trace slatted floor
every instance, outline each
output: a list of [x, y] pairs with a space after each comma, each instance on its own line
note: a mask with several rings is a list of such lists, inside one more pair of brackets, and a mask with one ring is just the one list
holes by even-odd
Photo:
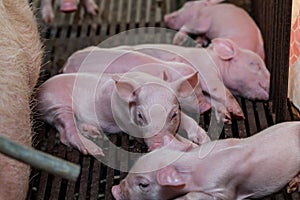
[[[45, 43], [45, 61], [42, 70], [40, 83], [57, 74], [68, 57], [75, 51], [90, 45], [96, 45], [123, 31], [144, 27], [164, 27], [162, 20], [163, 15], [170, 12], [175, 9], [185, 1], [178, 0], [96, 0], [100, 9], [99, 13], [95, 18], [85, 14], [84, 10], [81, 6], [76, 13], [66, 14], [58, 12], [58, 7], [55, 2], [55, 23], [50, 26], [46, 26], [39, 20], [41, 33]], [[34, 144], [36, 148], [70, 161], [81, 165], [82, 171], [79, 179], [75, 182], [69, 181], [36, 169], [32, 169], [30, 187], [27, 200], [33, 200], [82, 199], [103, 199], [108, 200], [113, 199], [110, 191], [113, 184], [117, 184], [127, 174], [124, 172], [120, 172], [104, 165], [97, 160], [90, 156], [84, 156], [77, 151], [60, 144], [56, 131], [47, 125], [41, 123], [36, 119], [35, 127]], [[274, 116], [271, 111], [271, 102], [254, 102], [239, 98], [238, 100], [247, 118], [243, 121], [233, 120], [233, 123], [224, 127], [221, 138], [234, 137], [246, 137], [252, 135], [265, 128], [274, 124]], [[145, 151], [145, 146], [130, 139], [124, 134], [110, 136], [110, 140], [128, 151], [139, 152]], [[151, 41], [160, 42], [167, 42], [171, 39], [171, 35], [166, 32], [156, 32], [152, 29], [142, 30], [146, 39], [150, 35], [152, 35]], [[300, 200], [300, 193], [287, 194], [282, 191], [264, 199], [280, 200], [285, 199]], [[209, 125], [210, 115], [208, 114], [201, 117], [200, 123], [202, 127], [207, 129]], [[114, 45], [123, 44], [124, 41], [111, 39], [105, 45]], [[39, 1], [33, 1], [33, 6], [39, 9]], [[131, 30], [129, 39], [137, 33]], [[298, 120], [291, 113], [290, 120]], [[130, 161], [121, 164], [126, 165], [130, 165]], [[245, 1], [247, 7], [250, 1]], [[39, 10], [37, 9], [37, 15], [40, 16]], [[289, 107], [290, 114], [292, 109]], [[114, 156], [113, 153], [108, 156]]]

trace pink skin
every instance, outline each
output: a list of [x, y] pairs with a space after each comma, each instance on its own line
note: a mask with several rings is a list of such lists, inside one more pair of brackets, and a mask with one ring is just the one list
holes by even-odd
[[60, 0], [60, 10], [63, 12], [73, 12], [77, 10], [77, 6], [78, 2], [77, 0]]
[[201, 87], [209, 96], [213, 105], [221, 115], [216, 117], [221, 120], [223, 114], [225, 117], [225, 122], [230, 120], [229, 111], [239, 118], [243, 118], [243, 114], [241, 109], [231, 93], [254, 100], [268, 100], [269, 94], [270, 74], [263, 61], [258, 55], [246, 49], [240, 48], [232, 41], [228, 39], [217, 38], [217, 39], [212, 40], [212, 44], [206, 49], [200, 48], [191, 48], [165, 44], [150, 44], [131, 46], [125, 46], [117, 47], [117, 49], [126, 49], [138, 51], [166, 61], [173, 61], [182, 62], [193, 66], [199, 73], [199, 78]]
[[[92, 46], [76, 52], [69, 57], [63, 69], [63, 73], [87, 72], [108, 73], [122, 73], [130, 71], [138, 71], [145, 72], [169, 82], [174, 81], [184, 76], [194, 73], [194, 70], [188, 65], [184, 63], [164, 61], [145, 54], [133, 51], [113, 49], [107, 49], [95, 47]], [[191, 113], [202, 114], [211, 108], [210, 104], [208, 103], [203, 94], [200, 86], [197, 86], [194, 94], [186, 98], [179, 98], [179, 101], [185, 111]]]
[[[52, 4], [52, 0], [41, 0], [41, 9], [43, 21], [47, 24], [50, 24], [54, 22], [54, 13]], [[60, 10], [63, 12], [73, 12], [77, 10], [77, 8], [78, 0], [60, 0]], [[94, 16], [96, 15], [98, 11], [98, 7], [94, 0], [81, 0], [81, 3], [84, 7], [88, 13]]]
[[183, 7], [178, 10], [164, 16], [164, 21], [167, 26], [175, 30], [178, 30], [187, 23], [187, 19], [192, 19], [195, 17], [191, 14], [194, 14], [198, 12], [205, 7], [213, 5], [224, 1], [225, 0], [198, 0], [196, 1], [189, 1], [184, 4]]
[[184, 96], [189, 94], [194, 88], [187, 89], [186, 84], [191, 84], [193, 87], [197, 81], [197, 74], [193, 74], [182, 78], [169, 84], [157, 78], [141, 72], [130, 72], [125, 74], [89, 74], [85, 73], [75, 74], [66, 74], [55, 76], [44, 83], [38, 90], [36, 97], [38, 102], [36, 109], [40, 114], [42, 119], [56, 128], [60, 134], [61, 143], [74, 147], [85, 154], [100, 155], [104, 155], [102, 149], [87, 138], [91, 137], [95, 138], [97, 137], [101, 138], [103, 132], [110, 133], [126, 132], [136, 137], [143, 138], [150, 150], [160, 147], [162, 142], [162, 137], [167, 134], [175, 134], [180, 122], [180, 128], [187, 131], [187, 133], [191, 139], [199, 144], [210, 140], [206, 133], [195, 121], [179, 111], [179, 104], [173, 91], [179, 96]]
[[242, 9], [230, 4], [209, 4], [199, 1], [191, 1], [193, 2], [188, 2], [179, 10], [169, 14], [164, 17], [164, 21], [168, 27], [180, 31], [175, 36], [173, 42], [175, 44], [182, 45], [187, 40], [188, 34], [203, 36], [211, 40], [217, 38], [228, 38], [235, 42], [239, 47], [251, 50], [259, 55], [264, 60], [265, 59], [263, 40], [259, 29], [251, 17]]
[[116, 200], [147, 199], [147, 200], [166, 199], [184, 200], [193, 199], [202, 200], [215, 199], [230, 200], [235, 199], [240, 200], [245, 199], [260, 198], [275, 192], [281, 189], [290, 181], [297, 181], [299, 187], [299, 179], [296, 178], [300, 171], [300, 122], [286, 122], [271, 127], [251, 137], [244, 139], [227, 139], [210, 142], [193, 149], [186, 152], [176, 151], [171, 148], [162, 148], [154, 151], [140, 158], [134, 165], [125, 179], [121, 181], [120, 185], [113, 186], [112, 193]]

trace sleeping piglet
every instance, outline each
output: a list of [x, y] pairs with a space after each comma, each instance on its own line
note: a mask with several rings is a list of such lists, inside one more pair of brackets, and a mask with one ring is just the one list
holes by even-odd
[[168, 83], [160, 79], [141, 72], [129, 72], [124, 74], [89, 74], [85, 73], [71, 74], [64, 74], [55, 76], [44, 83], [38, 90], [36, 95], [37, 101], [37, 110], [40, 114], [42, 119], [55, 127], [60, 134], [60, 138], [62, 143], [73, 146], [85, 154], [99, 155], [103, 155], [102, 149], [83, 136], [92, 137], [101, 137], [102, 132], [109, 133], [116, 133], [123, 131], [138, 138], [143, 138], [150, 151], [161, 146], [163, 134], [175, 134], [180, 123], [180, 128], [186, 131], [189, 139], [200, 144], [210, 140], [205, 131], [192, 119], [180, 111], [179, 104], [176, 96], [185, 96], [192, 92], [198, 81], [196, 73], [189, 75], [171, 83]]
[[[169, 28], [180, 31], [175, 36], [173, 42], [175, 44], [181, 45], [188, 38], [188, 34], [194, 34], [210, 40], [217, 38], [227, 38], [233, 40], [239, 47], [248, 49], [256, 53], [264, 60], [265, 56], [262, 36], [260, 31], [253, 19], [249, 16], [247, 12], [240, 8], [232, 4], [223, 3], [218, 5], [216, 2], [198, 1], [190, 1], [185, 3], [183, 7], [177, 11], [164, 16], [164, 21]], [[198, 41], [204, 41], [204, 45], [206, 43], [206, 39]]]
[[203, 200], [231, 200], [235, 199], [240, 200], [245, 199], [260, 198], [275, 192], [281, 189], [291, 180], [289, 187], [294, 190], [300, 186], [300, 122], [287, 122], [270, 127], [255, 135], [245, 139], [226, 139], [209, 142], [187, 152], [177, 151], [170, 148], [162, 148], [154, 151], [142, 157], [135, 163], [127, 177], [119, 185], [112, 187], [112, 192], [116, 200], [129, 200], [133, 199], [148, 200], [165, 200], [169, 199], [184, 200], [192, 199]]

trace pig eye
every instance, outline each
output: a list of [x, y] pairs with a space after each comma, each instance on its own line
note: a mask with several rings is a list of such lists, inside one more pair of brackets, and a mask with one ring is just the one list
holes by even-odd
[[146, 119], [141, 111], [137, 111], [136, 116], [137, 124], [143, 126], [147, 124], [147, 120]]
[[139, 188], [143, 191], [144, 191], [148, 188], [149, 184], [141, 183], [139, 183]]
[[138, 112], [137, 115], [139, 120], [140, 120], [144, 121], [144, 117], [143, 117], [142, 113]]
[[250, 62], [250, 65], [256, 68], [256, 70], [260, 70], [261, 69], [260, 65], [256, 62]]
[[177, 117], [178, 113], [176, 112], [175, 111], [171, 117], [171, 121], [172, 120]]

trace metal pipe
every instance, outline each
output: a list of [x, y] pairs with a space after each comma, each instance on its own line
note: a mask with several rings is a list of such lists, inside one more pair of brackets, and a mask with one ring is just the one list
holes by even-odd
[[19, 144], [8, 139], [0, 135], [0, 152], [8, 156], [32, 166], [35, 168], [40, 169], [46, 171], [50, 173], [56, 174], [64, 178], [75, 181], [78, 177], [80, 173], [80, 166], [64, 160], [53, 156], [49, 154], [39, 151], [31, 147], [28, 147], [24, 145]]

